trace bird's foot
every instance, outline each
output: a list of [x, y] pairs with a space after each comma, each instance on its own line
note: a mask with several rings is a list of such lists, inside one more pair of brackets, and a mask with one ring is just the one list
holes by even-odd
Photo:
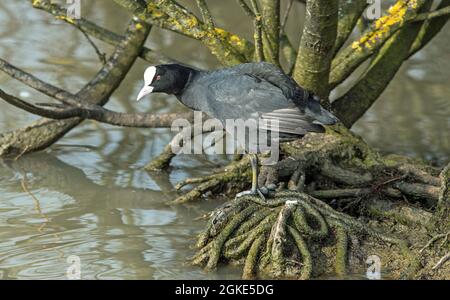
[[276, 187], [275, 183], [270, 185], [261, 187], [262, 188], [258, 188], [241, 192], [236, 194], [235, 199], [248, 195], [254, 195], [259, 196], [262, 200], [266, 201], [266, 196], [269, 196], [270, 192], [271, 192], [275, 191]]
[[264, 201], [266, 200], [264, 193], [259, 188], [255, 188], [257, 189], [251, 190], [243, 191], [236, 194], [235, 199], [241, 198], [241, 197], [249, 195], [253, 195], [258, 196]]

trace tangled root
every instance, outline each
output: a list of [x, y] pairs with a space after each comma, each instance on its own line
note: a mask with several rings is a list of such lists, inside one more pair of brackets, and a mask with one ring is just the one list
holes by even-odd
[[266, 277], [307, 279], [313, 277], [315, 264], [312, 249], [320, 245], [333, 245], [335, 249], [335, 273], [339, 275], [346, 275], [350, 236], [362, 237], [369, 236], [399, 247], [404, 255], [410, 260], [410, 267], [414, 268], [415, 262], [405, 241], [396, 238], [379, 232], [350, 216], [335, 210], [325, 203], [306, 194], [295, 191], [286, 190], [277, 193], [272, 197], [264, 201], [257, 196], [247, 195], [225, 204], [214, 211], [205, 230], [200, 234], [196, 246], [199, 250], [192, 259], [192, 263], [203, 267], [208, 270], [212, 270], [216, 268], [220, 260], [232, 261], [244, 265], [242, 278]]

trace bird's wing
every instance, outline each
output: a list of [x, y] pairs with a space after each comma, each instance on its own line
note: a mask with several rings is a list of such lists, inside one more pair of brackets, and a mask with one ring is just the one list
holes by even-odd
[[305, 90], [300, 87], [291, 77], [287, 75], [277, 66], [273, 64], [265, 62], [258, 62], [254, 63], [246, 63], [233, 67], [233, 69], [242, 74], [249, 74], [258, 78], [263, 79], [277, 87], [281, 89], [286, 98], [291, 99], [299, 106], [303, 106], [305, 102], [309, 97], [309, 93]]
[[275, 120], [278, 122], [279, 132], [288, 134], [303, 135], [307, 132], [323, 132], [323, 127], [314, 123], [315, 119], [307, 115], [293, 103], [291, 99], [287, 98], [281, 89], [270, 82], [266, 80], [250, 74], [231, 73], [223, 73], [208, 80], [208, 105], [212, 116], [219, 119], [223, 122], [227, 119], [258, 119]]

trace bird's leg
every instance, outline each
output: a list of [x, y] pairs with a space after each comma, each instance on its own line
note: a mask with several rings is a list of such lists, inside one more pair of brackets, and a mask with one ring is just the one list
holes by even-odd
[[258, 176], [258, 159], [256, 154], [250, 154], [250, 159], [252, 171], [252, 185], [251, 192], [254, 194], [259, 193], [262, 195], [258, 188], [258, 180], [257, 182]]
[[257, 155], [252, 153], [253, 154], [249, 154], [252, 171], [252, 185], [251, 190], [247, 191], [239, 192], [241, 193], [236, 194], [236, 198], [243, 197], [241, 196], [248, 195], [258, 195], [264, 200], [265, 200], [265, 196], [264, 195], [258, 187], [258, 160]]

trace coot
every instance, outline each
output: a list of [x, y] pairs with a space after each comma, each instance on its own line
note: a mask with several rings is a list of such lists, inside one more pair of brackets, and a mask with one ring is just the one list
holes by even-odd
[[[292, 78], [287, 75], [278, 67], [272, 64], [264, 62], [257, 63], [246, 63], [227, 68], [210, 71], [202, 71], [177, 64], [167, 64], [149, 67], [145, 70], [144, 77], [145, 84], [139, 93], [137, 101], [148, 94], [157, 92], [175, 95], [179, 101], [191, 109], [204, 112], [208, 115], [221, 121], [224, 126], [227, 119], [256, 119], [277, 120], [279, 141], [287, 141], [300, 138], [308, 132], [324, 132], [323, 125], [330, 125], [338, 122], [337, 118], [321, 106], [316, 98], [300, 87]], [[239, 194], [257, 194], [264, 197], [257, 185], [257, 158], [255, 154], [250, 156], [253, 173], [251, 190]]]

